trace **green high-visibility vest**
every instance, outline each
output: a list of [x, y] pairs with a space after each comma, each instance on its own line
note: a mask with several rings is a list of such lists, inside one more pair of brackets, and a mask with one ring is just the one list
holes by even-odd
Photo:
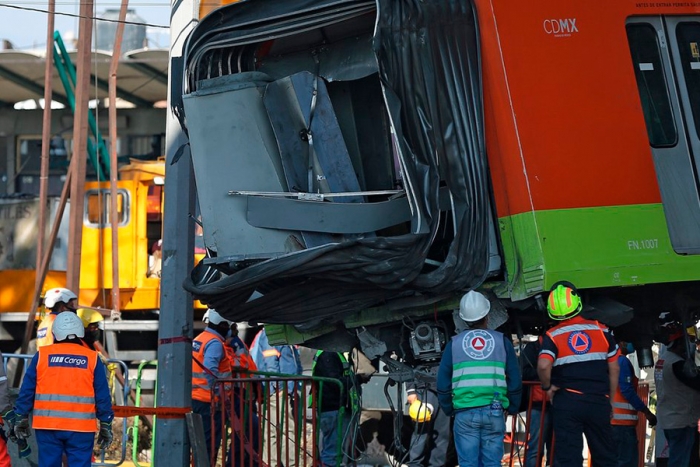
[[[355, 386], [353, 373], [350, 365], [343, 353], [337, 352], [343, 366], [343, 376], [353, 382], [348, 391], [348, 397], [350, 398], [351, 406], [353, 413], [357, 413], [360, 408], [359, 395]], [[318, 350], [314, 357], [312, 367], [312, 375], [314, 373], [318, 358], [324, 351]], [[309, 408], [312, 404], [312, 394], [309, 397]], [[341, 404], [340, 410], [344, 409], [345, 404]]]

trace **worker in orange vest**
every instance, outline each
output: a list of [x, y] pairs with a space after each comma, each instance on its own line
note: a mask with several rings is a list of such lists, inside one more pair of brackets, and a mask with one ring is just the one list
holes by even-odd
[[96, 352], [85, 347], [80, 340], [85, 336], [82, 321], [73, 313], [62, 313], [54, 319], [52, 331], [56, 344], [42, 347], [34, 356], [25, 374], [14, 409], [18, 421], [14, 428], [15, 435], [22, 441], [30, 437], [29, 414], [33, 413], [32, 427], [35, 431], [39, 448], [39, 467], [59, 467], [65, 454], [69, 467], [90, 467], [97, 428], [99, 423], [98, 445], [102, 449], [107, 448], [113, 439], [111, 425], [114, 415], [104, 367]]
[[619, 353], [617, 345], [608, 328], [593, 320], [589, 320], [579, 316], [584, 307], [581, 297], [570, 283], [556, 283], [548, 296], [547, 307], [550, 318], [561, 323], [549, 330], [543, 338], [542, 348], [538, 358], [538, 374], [542, 387], [552, 404], [555, 445], [553, 467], [568, 467], [582, 464], [583, 438], [584, 433], [594, 461], [598, 467], [617, 467], [617, 451], [614, 443], [611, 425], [612, 398], [617, 390], [619, 372], [618, 357]]
[[[212, 387], [215, 380], [221, 378], [230, 378], [232, 374], [231, 365], [225, 351], [225, 339], [230, 336], [230, 328], [233, 322], [225, 319], [215, 309], [209, 309], [203, 318], [208, 327], [194, 339], [192, 346], [192, 411], [202, 416], [208, 457], [210, 462], [217, 456], [222, 434], [222, 413], [220, 405], [212, 406]], [[211, 422], [213, 417], [215, 430], [212, 438]]]
[[552, 449], [552, 414], [551, 405], [540, 385], [537, 373], [537, 365], [538, 355], [541, 350], [543, 337], [539, 336], [537, 340], [528, 343], [521, 352], [521, 357], [523, 361], [522, 376], [523, 381], [538, 383], [529, 387], [529, 395], [531, 403], [531, 410], [529, 414], [527, 448], [525, 467], [532, 467], [541, 466], [546, 450], [547, 460], [544, 465], [551, 465], [550, 461]]
[[613, 433], [618, 452], [618, 467], [638, 467], [638, 441], [636, 429], [638, 421], [638, 412], [642, 412], [651, 426], [656, 425], [657, 418], [642, 401], [637, 393], [638, 381], [632, 364], [627, 356], [635, 351], [632, 343], [619, 339], [618, 344], [621, 354], [618, 358], [620, 369], [618, 387], [613, 400], [613, 416], [611, 422], [613, 429]]
[[[235, 383], [231, 389], [233, 393], [231, 398], [233, 407], [227, 407], [231, 411], [228, 415], [231, 422], [231, 441], [227, 456], [227, 466], [237, 467], [241, 465], [256, 467], [260, 465], [259, 461], [260, 443], [259, 433], [260, 429], [259, 418], [257, 412], [257, 384], [249, 384]], [[231, 365], [233, 378], [249, 378], [253, 376], [250, 372], [257, 371], [257, 367], [250, 355], [249, 349], [239, 336], [238, 325], [234, 322], [231, 326], [230, 338], [226, 339], [225, 351]]]
[[76, 312], [77, 308], [76, 302], [77, 298], [76, 294], [66, 288], [54, 288], [47, 291], [44, 298], [44, 304], [47, 309], [52, 311], [43, 318], [37, 329], [37, 348], [53, 344], [52, 325], [57, 315], [65, 311], [69, 311]]

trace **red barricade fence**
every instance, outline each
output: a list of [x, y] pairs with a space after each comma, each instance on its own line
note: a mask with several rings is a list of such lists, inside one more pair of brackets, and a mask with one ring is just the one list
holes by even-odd
[[[210, 423], [212, 433], [221, 432], [221, 444], [217, 451], [213, 434], [211, 466], [220, 465], [226, 467], [259, 467], [276, 466], [280, 462], [287, 466], [310, 467], [320, 467], [319, 452], [320, 426], [319, 415], [324, 384], [338, 385], [342, 394], [343, 388], [341, 381], [328, 378], [300, 377], [258, 372], [233, 374], [240, 377], [216, 380], [212, 388], [212, 418], [203, 422]], [[338, 465], [342, 457], [342, 443], [338, 443]], [[338, 434], [342, 436], [340, 427], [342, 423], [342, 415], [338, 420]]]

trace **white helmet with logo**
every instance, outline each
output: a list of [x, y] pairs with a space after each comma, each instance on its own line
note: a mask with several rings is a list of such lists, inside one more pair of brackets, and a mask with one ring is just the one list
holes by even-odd
[[226, 319], [221, 316], [215, 309], [208, 309], [205, 313], [202, 320], [206, 323], [211, 323], [215, 325], [218, 325], [225, 321], [229, 326], [235, 323], [234, 322]]
[[44, 303], [47, 308], [52, 309], [56, 306], [57, 303], [62, 302], [67, 304], [70, 300], [77, 299], [77, 295], [70, 290], [66, 288], [54, 288], [48, 290], [45, 295]]
[[71, 336], [82, 338], [84, 337], [84, 329], [82, 321], [75, 313], [69, 312], [65, 312], [57, 315], [52, 326], [52, 331], [56, 341], [61, 341], [65, 340]]
[[490, 302], [485, 296], [478, 292], [474, 291], [470, 291], [461, 298], [460, 305], [460, 310], [459, 315], [461, 319], [467, 322], [475, 322], [480, 320], [488, 314], [490, 310]]

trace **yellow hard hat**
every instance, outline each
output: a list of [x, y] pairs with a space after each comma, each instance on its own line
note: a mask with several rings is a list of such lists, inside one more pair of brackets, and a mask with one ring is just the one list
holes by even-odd
[[84, 308], [80, 308], [76, 312], [78, 316], [82, 321], [85, 328], [87, 328], [90, 324], [101, 323], [104, 321], [104, 318], [98, 311]]
[[425, 403], [419, 400], [415, 400], [409, 407], [409, 415], [413, 421], [421, 423], [430, 421], [432, 414], [433, 410], [433, 406], [429, 403]]

